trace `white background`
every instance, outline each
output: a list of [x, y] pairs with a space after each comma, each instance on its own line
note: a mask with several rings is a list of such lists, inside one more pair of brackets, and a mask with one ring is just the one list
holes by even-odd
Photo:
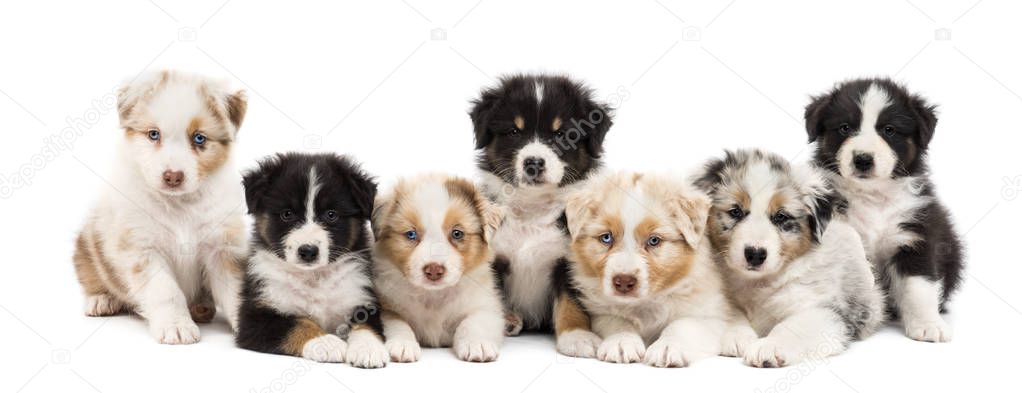
[[[0, 392], [87, 391], [333, 391], [361, 393], [422, 390], [519, 392], [568, 391], [686, 391], [695, 388], [746, 391], [957, 391], [1018, 390], [1022, 295], [1018, 238], [1022, 185], [1019, 112], [1022, 107], [1020, 3], [1011, 0], [822, 2], [700, 1], [575, 2], [466, 0], [431, 3], [423, 0], [352, 1], [324, 8], [326, 2], [152, 1], [94, 3], [77, 1], [4, 2], [0, 7], [0, 171], [6, 182], [0, 212], [4, 255], [0, 278]], [[202, 326], [202, 342], [189, 346], [158, 346], [137, 317], [85, 318], [71, 262], [74, 236], [91, 203], [106, 187], [114, 143], [120, 136], [112, 100], [115, 85], [143, 70], [161, 68], [192, 70], [230, 79], [252, 96], [235, 157], [240, 171], [260, 157], [283, 150], [332, 151], [353, 154], [386, 184], [398, 176], [432, 169], [474, 176], [469, 99], [501, 73], [523, 71], [565, 72], [587, 81], [604, 100], [618, 100], [615, 123], [606, 141], [607, 163], [613, 168], [682, 170], [732, 147], [763, 147], [800, 161], [808, 158], [801, 114], [810, 94], [822, 92], [839, 79], [887, 74], [940, 104], [940, 119], [931, 149], [935, 181], [969, 247], [967, 278], [947, 317], [957, 332], [952, 344], [917, 343], [903, 337], [898, 326], [890, 326], [840, 356], [794, 369], [756, 370], [726, 358], [709, 359], [687, 369], [660, 370], [640, 365], [614, 365], [556, 357], [551, 337], [535, 336], [508, 340], [495, 364], [462, 364], [447, 350], [427, 350], [420, 363], [360, 371], [343, 365], [321, 365], [236, 349], [224, 322]], [[74, 137], [51, 158], [39, 155], [71, 123]], [[432, 40], [435, 27], [446, 31], [446, 39]], [[14, 187], [15, 177], [29, 182]]]

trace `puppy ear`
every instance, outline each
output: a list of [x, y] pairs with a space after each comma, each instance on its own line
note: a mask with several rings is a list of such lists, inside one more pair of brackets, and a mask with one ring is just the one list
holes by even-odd
[[824, 95], [812, 97], [811, 103], [806, 106], [804, 115], [805, 121], [805, 125], [808, 136], [808, 142], [811, 143], [815, 141], [824, 133], [823, 122], [823, 116], [826, 109], [832, 102], [836, 93], [832, 92]]
[[476, 144], [475, 149], [481, 149], [488, 145], [492, 140], [493, 136], [487, 128], [497, 107], [502, 99], [503, 93], [499, 88], [491, 88], [481, 92], [480, 97], [472, 102], [473, 106], [470, 112], [470, 117], [473, 123], [475, 139]]
[[122, 127], [129, 127], [133, 113], [143, 99], [150, 95], [170, 78], [170, 71], [162, 70], [164, 71], [146, 72], [141, 74], [132, 79], [125, 82], [117, 89], [117, 107], [120, 123]]
[[384, 226], [384, 222], [390, 214], [390, 210], [393, 203], [393, 195], [390, 193], [377, 195], [375, 199], [370, 221], [371, 228], [373, 233], [374, 239], [378, 240], [382, 235]]
[[[705, 193], [712, 194], [723, 182], [723, 173], [726, 165], [724, 159], [712, 159], [705, 164], [704, 165], [702, 171], [698, 173], [692, 182], [694, 185]], [[732, 153], [727, 152], [728, 156]]]
[[911, 105], [917, 122], [919, 143], [921, 149], [925, 149], [931, 140], [935, 132], [935, 127], [937, 122], [936, 109], [936, 105], [929, 104], [921, 97], [917, 95], [913, 95], [910, 99]]
[[271, 180], [282, 166], [281, 161], [284, 157], [280, 155], [276, 156], [268, 157], [260, 161], [257, 168], [252, 169], [246, 172], [243, 176], [243, 183], [248, 211], [249, 214], [256, 214], [260, 212], [262, 207], [261, 200], [271, 185]]
[[489, 201], [480, 194], [477, 201], [477, 204], [482, 215], [484, 240], [488, 243], [491, 241], [494, 233], [500, 226], [503, 222], [506, 213], [505, 208]]
[[807, 219], [813, 242], [817, 244], [821, 240], [826, 228], [830, 221], [836, 208], [841, 204], [839, 195], [833, 189], [827, 179], [825, 172], [808, 163], [791, 167], [794, 178], [799, 184], [802, 202], [807, 208], [809, 212]]
[[566, 200], [564, 218], [570, 239], [574, 239], [579, 236], [584, 225], [591, 217], [594, 211], [593, 204], [596, 202], [591, 193], [582, 188], [569, 194]]
[[348, 188], [353, 198], [353, 202], [358, 210], [358, 217], [364, 219], [370, 219], [373, 213], [375, 200], [377, 192], [377, 185], [374, 179], [369, 175], [361, 170], [359, 166], [351, 162], [347, 158], [341, 157], [337, 163], [351, 173], [346, 180]]
[[599, 158], [603, 152], [603, 144], [605, 137], [613, 123], [612, 119], [613, 117], [612, 110], [607, 106], [587, 99], [585, 119], [581, 119], [581, 124], [592, 124], [591, 129], [587, 130], [586, 146], [590, 154], [594, 157]]
[[235, 128], [235, 133], [239, 130], [247, 111], [247, 93], [243, 90], [239, 90], [227, 95], [225, 100], [227, 115], [229, 120]]
[[697, 248], [702, 238], [706, 228], [711, 204], [710, 198], [704, 193], [692, 190], [680, 190], [671, 197], [668, 203], [673, 215], [673, 219], [688, 245], [693, 249]]

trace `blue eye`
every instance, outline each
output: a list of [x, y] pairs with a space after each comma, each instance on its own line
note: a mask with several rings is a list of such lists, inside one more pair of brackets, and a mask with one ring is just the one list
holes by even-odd
[[206, 142], [207, 138], [204, 134], [197, 132], [193, 135], [192, 139], [193, 143], [200, 146], [204, 144]]
[[417, 240], [418, 236], [417, 232], [415, 230], [411, 230], [404, 233], [405, 237], [409, 240], [413, 241]]
[[647, 243], [647, 245], [651, 247], [656, 247], [660, 245], [662, 239], [658, 236], [654, 235], [652, 235], [648, 238]]
[[148, 138], [153, 141], [158, 141], [160, 138], [160, 131], [156, 129], [150, 129], [148, 132]]
[[610, 245], [613, 243], [614, 239], [612, 234], [608, 232], [603, 234], [599, 237], [600, 242], [606, 245]]

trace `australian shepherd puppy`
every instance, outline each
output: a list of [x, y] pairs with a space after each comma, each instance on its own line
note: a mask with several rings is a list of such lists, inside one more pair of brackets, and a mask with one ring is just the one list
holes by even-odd
[[370, 259], [371, 236], [369, 223], [376, 187], [374, 181], [349, 159], [331, 154], [312, 155], [289, 153], [265, 159], [254, 169], [243, 175], [248, 211], [254, 217], [253, 250], [247, 264], [236, 341], [240, 347], [262, 352], [299, 356], [319, 362], [347, 362], [357, 367], [376, 368], [386, 365], [388, 356], [382, 340], [378, 306], [372, 289]]
[[373, 217], [373, 227], [377, 240], [374, 250], [374, 280], [383, 308], [382, 319], [387, 348], [394, 362], [416, 362], [421, 355], [420, 344], [430, 347], [452, 347], [458, 358], [466, 361], [487, 362], [496, 360], [503, 337], [504, 323], [503, 309], [491, 269], [492, 253], [489, 248], [490, 237], [500, 221], [499, 209], [481, 195], [472, 183], [460, 178], [431, 174], [400, 180], [390, 194], [378, 198]]
[[169, 344], [189, 344], [200, 340], [196, 322], [211, 321], [218, 305], [234, 328], [241, 280], [240, 260], [244, 258], [247, 243], [241, 215], [235, 211], [242, 197], [240, 180], [231, 163], [231, 153], [246, 110], [246, 98], [243, 92], [229, 89], [225, 84], [196, 75], [170, 71], [143, 73], [119, 88], [117, 103], [122, 134], [109, 190], [92, 211], [78, 238], [73, 259], [77, 275], [85, 294], [85, 314], [91, 316], [113, 315], [125, 311], [134, 311], [146, 319], [151, 334], [158, 342]]
[[842, 83], [828, 93], [815, 97], [804, 113], [810, 142], [815, 142], [815, 162], [835, 175], [837, 188], [848, 200], [848, 220], [863, 239], [867, 256], [874, 266], [878, 281], [887, 292], [888, 309], [893, 316], [900, 316], [906, 335], [915, 340], [946, 343], [952, 336], [952, 329], [940, 315], [961, 280], [963, 266], [962, 245], [954, 230], [947, 210], [938, 200], [926, 166], [927, 147], [933, 137], [937, 120], [934, 106], [888, 79], [862, 79]]
[[568, 190], [600, 165], [604, 138], [612, 123], [608, 107], [594, 100], [592, 91], [580, 83], [561, 76], [533, 75], [515, 75], [502, 78], [497, 86], [485, 89], [475, 101], [470, 114], [473, 124], [484, 195], [506, 210], [505, 219], [494, 235], [491, 245], [496, 255], [495, 267], [508, 311], [508, 335], [517, 334], [523, 327], [529, 329], [550, 328], [554, 292], [552, 277], [555, 265], [567, 254], [569, 241], [559, 221], [564, 209], [564, 198]]
[[573, 304], [569, 300], [559, 301], [556, 309], [557, 344], [560, 352], [573, 356], [594, 356], [603, 361], [619, 363], [643, 362], [656, 367], [683, 367], [698, 359], [721, 353], [723, 333], [736, 314], [726, 299], [721, 278], [714, 263], [710, 240], [704, 235], [710, 199], [682, 179], [659, 175], [628, 173], [601, 174], [585, 183], [585, 187], [571, 194], [567, 202], [566, 218], [571, 240], [568, 268]]
[[752, 341], [744, 347], [744, 361], [754, 367], [780, 367], [796, 363], [807, 358], [820, 358], [843, 351], [849, 341], [863, 338], [872, 333], [883, 320], [881, 292], [874, 285], [874, 279], [857, 233], [842, 220], [830, 220], [836, 205], [842, 203], [829, 186], [822, 171], [807, 165], [793, 167], [782, 157], [754, 149], [727, 153], [725, 158], [711, 161], [695, 184], [711, 193], [713, 201], [708, 230], [724, 273], [730, 297], [745, 314], [754, 330], [747, 337]]

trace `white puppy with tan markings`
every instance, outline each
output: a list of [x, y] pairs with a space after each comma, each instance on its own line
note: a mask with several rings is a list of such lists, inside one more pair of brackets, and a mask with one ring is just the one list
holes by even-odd
[[231, 166], [230, 153], [246, 110], [246, 99], [243, 92], [229, 89], [225, 84], [196, 75], [170, 71], [143, 73], [118, 90], [118, 108], [123, 135], [110, 188], [91, 213], [77, 240], [74, 264], [86, 297], [85, 314], [91, 316], [113, 315], [125, 311], [135, 311], [147, 320], [151, 334], [162, 344], [187, 344], [199, 341], [199, 330], [195, 322], [210, 321], [219, 305], [234, 329], [241, 278], [239, 260], [245, 257], [248, 238], [242, 221], [243, 191], [239, 175]]
[[[579, 303], [589, 315], [594, 337], [581, 326], [565, 326], [572, 320], [585, 322], [583, 318], [566, 318], [560, 306], [555, 314], [559, 350], [573, 349], [576, 356], [594, 352], [599, 360], [618, 363], [644, 362], [656, 367], [683, 367], [701, 358], [718, 355], [722, 352], [722, 333], [736, 314], [725, 297], [722, 280], [714, 264], [710, 242], [704, 232], [710, 199], [680, 178], [663, 175], [623, 173], [601, 174], [586, 182], [580, 190], [568, 196], [566, 216], [572, 243], [569, 261], [570, 281]], [[587, 345], [594, 348], [578, 351]]]
[[713, 201], [708, 230], [723, 269], [730, 296], [748, 317], [752, 329], [746, 328], [744, 358], [746, 364], [757, 367], [781, 367], [812, 358], [818, 359], [842, 352], [850, 341], [870, 335], [883, 320], [881, 292], [877, 289], [859, 235], [841, 219], [831, 220], [834, 210], [840, 210], [842, 199], [831, 190], [822, 171], [808, 165], [792, 166], [782, 157], [757, 150], [727, 152], [725, 158], [709, 162], [704, 174], [695, 181], [698, 186], [711, 193]]
[[499, 209], [480, 194], [472, 183], [464, 179], [435, 174], [430, 174], [400, 180], [391, 193], [378, 198], [373, 216], [373, 227], [377, 240], [374, 250], [374, 280], [383, 310], [382, 319], [386, 345], [394, 362], [415, 362], [421, 357], [420, 344], [429, 347], [452, 347], [458, 358], [466, 361], [487, 362], [496, 360], [503, 337], [505, 320], [502, 306], [491, 265], [493, 258], [489, 245], [492, 233], [499, 224], [502, 216]]

